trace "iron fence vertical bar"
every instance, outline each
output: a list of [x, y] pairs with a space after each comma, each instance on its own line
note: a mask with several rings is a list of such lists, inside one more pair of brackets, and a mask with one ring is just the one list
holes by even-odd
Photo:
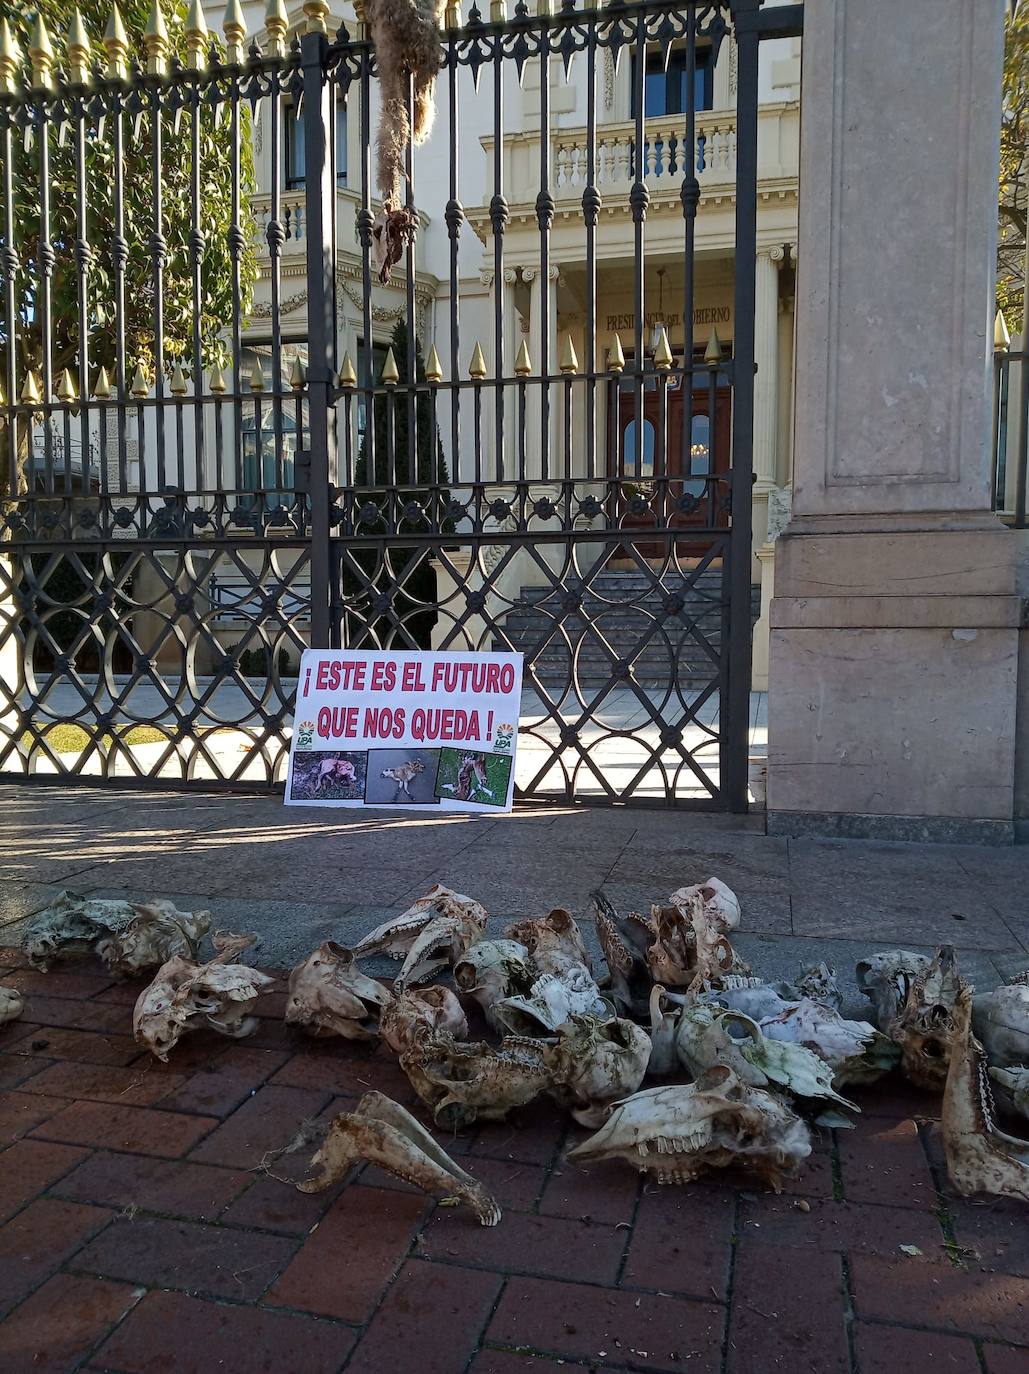
[[1004, 508], [1004, 467], [1000, 459], [1001, 435], [1001, 412], [1006, 366], [1006, 353], [995, 352], [994, 357], [993, 398], [991, 444], [991, 487], [994, 509], [1001, 512]]
[[8, 487], [11, 497], [18, 496], [18, 456], [19, 434], [18, 414], [14, 409], [18, 401], [18, 376], [17, 359], [18, 325], [15, 288], [19, 262], [15, 232], [13, 177], [14, 143], [12, 125], [8, 121], [3, 130], [3, 179], [4, 239], [0, 261], [3, 267], [4, 281], [4, 317], [7, 341], [6, 356], [6, 392], [5, 401], [8, 454]]
[[315, 647], [330, 647], [339, 638], [330, 616], [330, 448], [334, 438], [330, 423], [334, 352], [334, 245], [332, 240], [331, 167], [326, 138], [331, 125], [329, 102], [331, 88], [325, 74], [328, 43], [324, 34], [308, 33], [301, 40], [307, 236], [308, 329], [309, 357], [308, 377], [310, 454], [309, 483], [311, 558], [311, 644]]
[[729, 545], [729, 601], [730, 623], [726, 709], [720, 732], [720, 787], [724, 801], [734, 813], [748, 810], [748, 740], [751, 664], [751, 593], [752, 495], [755, 335], [755, 284], [756, 270], [759, 13], [761, 0], [735, 0], [731, 7], [737, 43], [737, 156], [736, 179], [733, 400], [731, 474], [731, 533]]
[[[1026, 528], [1027, 468], [1029, 457], [1029, 351], [1024, 344], [1019, 356], [1020, 366], [1018, 415], [1018, 443], [1015, 517], [1014, 526], [1019, 529]], [[1029, 333], [1023, 333], [1023, 339], [1029, 338]]]

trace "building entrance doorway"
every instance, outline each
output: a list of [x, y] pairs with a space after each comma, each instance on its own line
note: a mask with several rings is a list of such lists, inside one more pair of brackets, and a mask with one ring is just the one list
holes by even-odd
[[[623, 375], [609, 390], [609, 475], [620, 482], [617, 493], [619, 523], [625, 528], [643, 527], [653, 522], [649, 511], [640, 507], [652, 494], [655, 481], [667, 478], [668, 524], [676, 531], [675, 550], [682, 557], [704, 557], [713, 541], [709, 530], [728, 526], [729, 514], [723, 503], [711, 510], [718, 486], [707, 479], [730, 472], [731, 389], [720, 369], [699, 365], [693, 376], [692, 396], [687, 407], [686, 394], [691, 380], [681, 372], [658, 373], [648, 361], [640, 389], [635, 375]], [[640, 538], [631, 544], [637, 555], [649, 559], [664, 558], [668, 551], [668, 540]]]

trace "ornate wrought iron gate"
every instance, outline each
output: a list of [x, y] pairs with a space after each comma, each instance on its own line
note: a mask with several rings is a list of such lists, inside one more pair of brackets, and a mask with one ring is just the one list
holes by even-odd
[[[0, 47], [1, 442], [7, 485], [0, 552], [0, 776], [239, 787], [273, 787], [283, 779], [298, 656], [304, 645], [522, 649], [526, 656], [519, 782], [520, 796], [746, 809], [751, 625], [750, 516], [758, 53], [760, 38], [799, 32], [801, 6], [650, 0], [595, 9], [491, 5], [488, 23], [474, 5], [463, 28], [454, 7], [441, 40], [438, 130], [427, 148], [407, 152], [405, 208], [417, 226], [393, 267], [392, 310], [381, 305], [373, 154], [375, 49], [362, 32], [324, 32], [327, 5], [311, 0], [308, 32], [290, 40], [274, 4], [259, 43], [228, 17], [223, 45], [195, 26], [151, 23], [139, 51], [114, 21], [102, 39], [72, 27], [62, 69], [37, 29], [24, 60], [7, 33]], [[696, 230], [714, 146], [694, 107], [697, 73], [731, 46], [736, 97], [719, 173], [735, 198], [734, 332], [731, 353], [694, 328]], [[666, 330], [649, 331], [648, 214], [675, 198], [681, 223], [675, 259], [684, 336], [674, 352]], [[598, 288], [626, 224], [632, 325], [598, 346]], [[648, 123], [648, 78], [673, 52], [688, 95], [673, 127]], [[535, 91], [529, 155], [538, 188], [530, 207], [509, 200], [510, 167], [528, 127], [514, 95], [527, 79]], [[631, 115], [615, 141], [606, 130], [597, 91], [626, 72]], [[575, 86], [585, 124], [573, 138], [553, 109], [554, 90]], [[359, 166], [341, 177], [343, 121], [359, 120]], [[445, 223], [445, 263], [424, 261], [428, 222]], [[574, 262], [578, 309], [563, 308], [557, 289]], [[484, 268], [477, 305], [460, 289], [470, 265]], [[306, 339], [290, 333], [290, 314], [306, 305]], [[699, 408], [709, 421], [705, 445], [688, 420]], [[388, 340], [381, 325], [393, 313], [408, 327]], [[264, 301], [246, 304], [256, 264]], [[485, 143], [473, 169], [465, 129]], [[360, 344], [348, 347], [348, 310]]]

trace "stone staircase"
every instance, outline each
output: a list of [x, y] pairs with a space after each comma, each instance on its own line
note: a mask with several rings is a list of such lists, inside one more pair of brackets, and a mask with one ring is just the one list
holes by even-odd
[[[609, 570], [594, 576], [586, 589], [579, 578], [570, 578], [560, 587], [523, 587], [518, 603], [508, 612], [504, 627], [514, 649], [523, 652], [539, 680], [549, 687], [570, 681], [574, 659], [576, 680], [582, 686], [599, 687], [618, 674], [610, 654], [631, 662], [633, 680], [649, 686], [663, 686], [673, 679], [688, 686], [703, 686], [718, 676], [722, 637], [722, 573], [717, 570], [701, 572], [685, 589], [674, 576], [665, 573], [660, 586], [643, 572]], [[760, 612], [760, 586], [752, 587], [751, 629]], [[714, 659], [693, 634], [694, 626], [710, 646]], [[600, 637], [607, 641], [611, 653], [606, 651]]]

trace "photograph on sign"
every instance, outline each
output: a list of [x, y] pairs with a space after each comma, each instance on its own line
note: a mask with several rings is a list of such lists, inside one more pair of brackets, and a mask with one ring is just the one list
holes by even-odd
[[309, 649], [301, 662], [285, 804], [446, 811], [507, 811], [512, 809], [522, 672], [521, 653], [451, 653]]

